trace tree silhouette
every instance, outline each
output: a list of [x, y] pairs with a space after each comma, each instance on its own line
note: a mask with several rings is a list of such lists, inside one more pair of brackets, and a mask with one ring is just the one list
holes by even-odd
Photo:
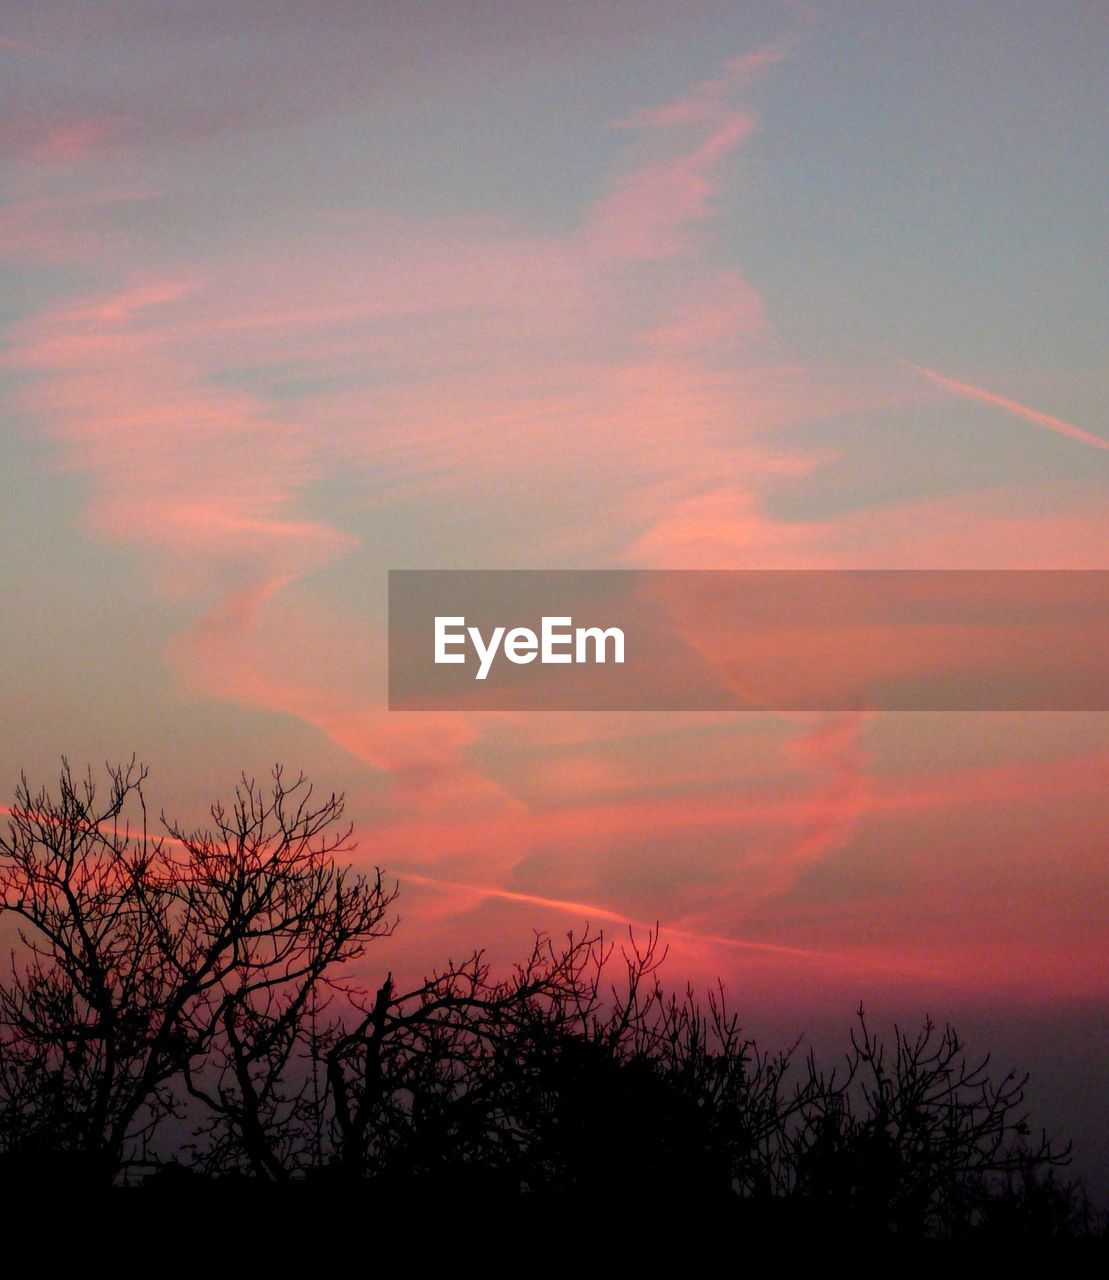
[[802, 1111], [802, 1124], [791, 1137], [795, 1195], [822, 1208], [829, 1219], [849, 1214], [866, 1229], [914, 1235], [966, 1231], [982, 1218], [986, 1206], [1003, 1189], [1067, 1161], [1071, 1147], [1056, 1148], [1043, 1133], [1034, 1139], [1022, 1106], [1028, 1077], [1009, 1072], [997, 1079], [989, 1073], [989, 1054], [977, 1060], [968, 1059], [960, 1034], [949, 1024], [940, 1029], [929, 1019], [915, 1036], [894, 1028], [892, 1049], [871, 1031], [860, 1005], [840, 1083], [822, 1083]]
[[107, 799], [64, 762], [56, 794], [33, 792], [22, 778], [0, 846], [1, 912], [17, 919], [20, 941], [0, 993], [0, 1161], [14, 1178], [111, 1186], [145, 1166], [179, 1192], [227, 1180], [304, 1195], [314, 1187], [407, 1196], [523, 1194], [612, 1202], [644, 1195], [707, 1205], [749, 1230], [805, 1229], [915, 1238], [1074, 1232], [1086, 1210], [1076, 1189], [1055, 1177], [1070, 1152], [1033, 1133], [1023, 1109], [1026, 1076], [991, 1072], [989, 1058], [971, 1058], [952, 1026], [895, 1033], [888, 1043], [872, 1031], [860, 1007], [845, 1059], [832, 1071], [796, 1051], [766, 1052], [746, 1036], [720, 985], [701, 1002], [692, 990], [670, 991], [659, 978], [665, 956], [657, 930], [619, 946], [588, 929], [559, 943], [540, 933], [522, 962], [500, 977], [480, 949], [403, 989], [389, 975], [369, 990], [354, 982], [349, 965], [391, 930], [395, 890], [343, 864], [353, 849], [340, 795], [316, 800], [303, 776], [289, 781], [278, 767], [265, 788], [243, 778], [229, 806], [213, 805], [208, 826], [194, 831], [161, 815], [157, 835], [149, 832], [143, 792], [146, 770], [133, 763], [109, 769]]
[[[3, 1075], [19, 1105], [4, 1108], [7, 1145], [26, 1154], [48, 1149], [53, 1162], [66, 1158], [95, 1181], [110, 1182], [125, 1165], [139, 1160], [160, 1122], [179, 1109], [181, 1086], [201, 1095], [236, 1136], [253, 1164], [273, 1167], [273, 1130], [282, 1117], [275, 1069], [296, 1039], [306, 999], [333, 967], [360, 955], [368, 941], [387, 931], [391, 897], [380, 881], [340, 869], [335, 859], [349, 851], [349, 828], [342, 827], [342, 799], [333, 795], [316, 803], [303, 777], [289, 783], [276, 768], [268, 791], [243, 778], [230, 808], [214, 805], [209, 829], [190, 832], [162, 817], [160, 835], [150, 834], [142, 789], [148, 771], [132, 763], [109, 769], [109, 797], [100, 804], [91, 771], [79, 783], [64, 760], [56, 796], [32, 791], [22, 778], [0, 848], [0, 883], [5, 911], [18, 916], [23, 953], [13, 956], [9, 980], [0, 987]], [[197, 1070], [202, 1062], [216, 1079], [205, 1089]]]

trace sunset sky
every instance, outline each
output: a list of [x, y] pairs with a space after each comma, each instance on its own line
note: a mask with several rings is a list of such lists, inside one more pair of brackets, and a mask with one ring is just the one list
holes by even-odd
[[64, 751], [75, 764], [137, 755], [151, 766], [150, 798], [187, 820], [275, 760], [347, 795], [363, 861], [400, 879], [402, 927], [374, 960], [413, 970], [481, 944], [503, 959], [527, 949], [532, 929], [661, 924], [674, 980], [724, 978], [756, 1030], [842, 1028], [860, 999], [889, 1016], [958, 1015], [992, 1031], [1003, 1055], [1063, 1082], [1075, 1115], [1101, 1087], [1091, 1072], [1109, 984], [1105, 714], [389, 713], [385, 701], [388, 568], [1109, 568], [1109, 432], [1104, 415], [1104, 6], [1085, 1], [664, 3], [654, 0], [433, 3], [40, 3], [6, 6], [0, 26], [0, 175], [3, 611], [0, 617], [0, 799], [9, 800], [21, 771], [47, 782]]

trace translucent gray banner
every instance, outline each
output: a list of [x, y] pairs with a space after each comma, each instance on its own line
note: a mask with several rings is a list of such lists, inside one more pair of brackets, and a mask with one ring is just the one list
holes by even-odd
[[389, 707], [396, 710], [1048, 710], [1109, 709], [1109, 571], [654, 571], [394, 570], [389, 573]]

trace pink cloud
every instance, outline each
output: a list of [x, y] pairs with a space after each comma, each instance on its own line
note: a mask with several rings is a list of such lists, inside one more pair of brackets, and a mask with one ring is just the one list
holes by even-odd
[[[621, 926], [661, 915], [675, 923], [676, 945], [706, 964], [742, 951], [747, 963], [807, 965], [832, 954], [856, 976], [883, 964], [928, 973], [949, 963], [935, 948], [889, 940], [821, 948], [818, 922], [799, 945], [746, 936], [766, 904], [788, 898], [814, 869], [848, 851], [878, 814], [955, 806], [957, 779], [904, 779], [901, 791], [877, 777], [862, 719], [788, 720], [772, 734], [737, 724], [714, 741], [706, 722], [684, 761], [651, 754], [651, 742], [678, 733], [607, 718], [396, 715], [384, 710], [384, 634], [346, 595], [392, 557], [472, 558], [466, 521], [490, 531], [480, 554], [515, 563], [639, 564], [662, 568], [1061, 564], [1103, 558], [1105, 516], [1066, 506], [1032, 515], [1012, 493], [976, 494], [809, 520], [775, 515], [773, 487], [803, 482], [830, 453], [789, 444], [791, 427], [891, 403], [899, 390], [793, 364], [776, 349], [761, 297], [744, 277], [702, 253], [728, 160], [756, 128], [744, 98], [752, 73], [786, 56], [780, 49], [728, 64], [722, 75], [624, 123], [634, 133], [620, 169], [564, 232], [536, 232], [499, 218], [418, 219], [354, 213], [325, 218], [208, 260], [203, 271], [166, 272], [48, 312], [18, 329], [8, 360], [28, 377], [23, 403], [86, 485], [88, 529], [143, 558], [158, 593], [170, 592], [191, 614], [165, 656], [182, 689], [284, 715], [365, 766], [359, 818], [373, 857], [407, 878], [438, 927], [457, 915], [589, 915]], [[405, 502], [421, 512], [426, 525], [395, 534]], [[314, 577], [349, 558], [343, 588]], [[128, 252], [98, 266], [127, 277]], [[59, 140], [59, 156], [97, 140]]]
[[321, 522], [291, 514], [299, 491], [316, 474], [309, 446], [296, 429], [249, 395], [215, 386], [174, 348], [163, 327], [163, 316], [188, 300], [197, 286], [189, 281], [147, 280], [121, 292], [66, 307], [21, 327], [6, 360], [18, 368], [38, 375], [23, 392], [24, 407], [47, 425], [65, 464], [85, 474], [89, 488], [87, 520], [93, 530], [165, 559], [153, 565], [160, 585], [173, 592], [224, 576], [218, 565], [231, 565], [253, 586], [308, 572], [354, 546], [354, 538]]
[[590, 218], [588, 233], [595, 252], [608, 261], [665, 259], [685, 252], [691, 246], [691, 231], [711, 215], [711, 202], [718, 189], [721, 162], [755, 130], [756, 118], [736, 101], [756, 73], [788, 56], [785, 44], [728, 61], [721, 76], [703, 82], [663, 106], [644, 110], [620, 122], [620, 127], [640, 134], [639, 153], [608, 195], [600, 201]]
[[107, 116], [83, 116], [50, 121], [11, 119], [0, 130], [0, 145], [22, 163], [29, 166], [38, 165], [50, 166], [76, 164], [99, 150], [119, 134], [119, 121]]

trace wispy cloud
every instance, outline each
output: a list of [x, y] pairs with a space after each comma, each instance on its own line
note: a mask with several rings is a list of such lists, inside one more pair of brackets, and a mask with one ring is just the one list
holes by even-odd
[[712, 214], [711, 202], [718, 189], [723, 161], [756, 129], [756, 116], [741, 103], [740, 96], [757, 73], [789, 56], [784, 44], [730, 60], [719, 76], [702, 82], [663, 106], [646, 109], [618, 122], [618, 127], [635, 131], [640, 139], [630, 166], [593, 212], [588, 232], [600, 255], [612, 259], [652, 260], [672, 257], [690, 248], [690, 232]]
[[[9, 335], [19, 406], [83, 483], [85, 529], [144, 562], [158, 602], [171, 593], [180, 627], [163, 654], [180, 692], [273, 712], [296, 749], [334, 761], [339, 747], [365, 788], [352, 800], [373, 853], [451, 918], [484, 909], [635, 924], [658, 914], [692, 950], [822, 959], [819, 921], [802, 940], [778, 923], [758, 942], [746, 926], [769, 903], [793, 902], [807, 877], [846, 853], [890, 807], [929, 809], [930, 781], [899, 801], [880, 786], [860, 719], [669, 720], [388, 713], [384, 706], [385, 633], [366, 583], [398, 562], [717, 568], [1049, 563], [1102, 554], [1105, 517], [1072, 506], [1031, 516], [1019, 493], [935, 496], [874, 507], [805, 506], [835, 457], [821, 424], [889, 405], [908, 383], [803, 365], [780, 347], [763, 294], [713, 241], [733, 158], [757, 130], [751, 78], [790, 57], [785, 44], [727, 62], [719, 74], [600, 133], [612, 152], [580, 203], [533, 224], [522, 214], [320, 207], [289, 183], [290, 208], [236, 232], [212, 217], [221, 197], [203, 186], [196, 137], [264, 118], [277, 130], [286, 116], [247, 100], [222, 121], [200, 86], [160, 103], [148, 136], [129, 96], [125, 149], [91, 126], [13, 136], [28, 184], [0, 222], [0, 242], [78, 266], [83, 300], [50, 299]], [[1087, 431], [920, 368], [936, 383], [1103, 449]], [[314, 121], [336, 101], [309, 88], [295, 118]], [[146, 198], [179, 157], [182, 179], [161, 201]], [[145, 144], [158, 152], [158, 165], [127, 167]], [[361, 102], [362, 67], [341, 103]], [[282, 79], [254, 77], [261, 95]]]

